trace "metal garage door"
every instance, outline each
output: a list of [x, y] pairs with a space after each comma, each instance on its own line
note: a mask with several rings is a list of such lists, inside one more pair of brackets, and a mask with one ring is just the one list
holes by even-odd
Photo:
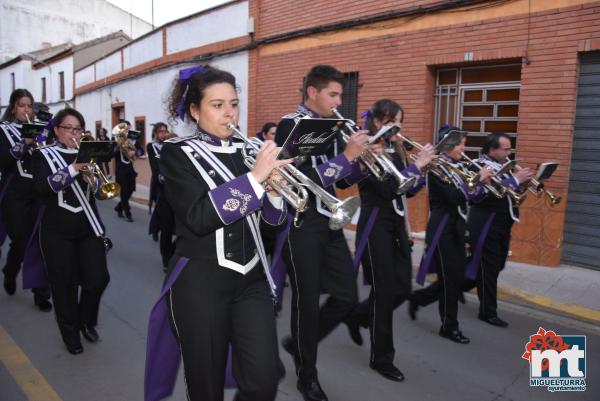
[[567, 205], [562, 259], [563, 263], [600, 269], [600, 52], [582, 54], [581, 58], [576, 109], [575, 128], [569, 185], [568, 203]]

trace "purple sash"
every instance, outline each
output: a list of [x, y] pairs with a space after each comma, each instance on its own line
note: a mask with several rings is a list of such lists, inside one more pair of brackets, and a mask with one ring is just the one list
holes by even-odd
[[367, 224], [360, 238], [360, 240], [356, 249], [354, 259], [354, 265], [355, 273], [358, 273], [358, 268], [361, 262], [362, 255], [366, 246], [377, 216], [380, 208], [373, 208], [367, 222]]
[[488, 217], [486, 221], [482, 231], [478, 239], [477, 245], [472, 255], [473, 255], [471, 260], [466, 269], [466, 277], [474, 281], [476, 278], [479, 265], [482, 255], [483, 247], [496, 213], [492, 212]]
[[27, 244], [23, 262], [22, 271], [23, 289], [38, 288], [45, 288], [49, 286], [48, 278], [39, 241], [39, 230], [42, 218], [45, 211], [45, 206], [41, 206], [38, 212], [36, 220], [33, 227], [32, 232]]
[[435, 232], [434, 237], [431, 243], [427, 248], [426, 253], [422, 259], [417, 275], [416, 281], [420, 286], [424, 285], [425, 279], [426, 274], [428, 273], [432, 263], [433, 257], [442, 233], [448, 221], [449, 216], [446, 212], [443, 217]]
[[[0, 206], [2, 203], [3, 199], [10, 184], [14, 176], [14, 173], [10, 173], [6, 178], [4, 185], [0, 191]], [[6, 228], [3, 222], [1, 216], [0, 219], [0, 247], [4, 244], [7, 235]], [[1, 249], [0, 251], [0, 256], [1, 254]]]
[[[188, 263], [189, 259], [181, 256], [167, 279], [158, 299], [151, 312], [148, 327], [148, 335], [146, 351], [145, 377], [144, 386], [144, 401], [159, 401], [173, 393], [181, 357], [180, 347], [171, 329], [168, 317], [168, 308], [166, 296], [176, 280]], [[233, 388], [237, 386], [233, 377], [231, 365], [233, 360], [230, 346], [227, 362], [225, 382], [225, 388]]]

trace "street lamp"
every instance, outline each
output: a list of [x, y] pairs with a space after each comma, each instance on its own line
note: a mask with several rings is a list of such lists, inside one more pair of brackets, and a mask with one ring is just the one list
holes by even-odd
[[47, 103], [52, 103], [49, 101], [52, 96], [53, 92], [52, 91], [52, 69], [50, 65], [36, 57], [34, 54], [30, 53], [25, 53], [25, 55], [29, 57], [35, 61], [47, 67], [49, 71], [49, 89], [50, 95], [48, 100]]

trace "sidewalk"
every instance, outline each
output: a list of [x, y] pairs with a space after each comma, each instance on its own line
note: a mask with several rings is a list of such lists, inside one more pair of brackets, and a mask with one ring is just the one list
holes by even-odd
[[[600, 324], [600, 271], [589, 269], [563, 265], [556, 267], [548, 267], [512, 262], [508, 262], [498, 278], [498, 298], [506, 302], [525, 304], [569, 316], [589, 323]], [[413, 277], [415, 276], [423, 253], [424, 241], [416, 239], [413, 248]], [[345, 234], [351, 250], [354, 251], [354, 245], [355, 231], [345, 230]], [[427, 280], [435, 280], [435, 275], [429, 275]]]
[[[564, 265], [557, 267], [548, 267], [512, 262], [508, 262], [505, 268], [500, 274], [498, 284], [498, 299], [508, 302], [523, 304], [569, 316], [582, 321], [595, 324], [600, 324], [600, 271]], [[137, 189], [132, 198], [133, 204], [139, 207], [147, 208], [149, 193], [148, 187], [137, 184]], [[415, 277], [419, 262], [423, 253], [424, 241], [417, 239], [413, 247], [413, 277]], [[344, 230], [349, 247], [354, 253], [355, 232], [350, 230]], [[434, 275], [429, 275], [427, 280], [435, 280]]]

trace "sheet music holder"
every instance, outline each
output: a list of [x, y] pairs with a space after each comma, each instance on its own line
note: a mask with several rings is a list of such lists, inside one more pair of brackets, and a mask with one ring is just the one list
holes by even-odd
[[321, 118], [317, 119], [305, 117], [298, 121], [286, 139], [278, 156], [279, 159], [286, 159], [301, 156], [313, 156], [325, 154], [339, 132], [346, 120], [342, 119], [328, 118]]
[[559, 164], [554, 162], [544, 162], [546, 163], [541, 163], [538, 168], [538, 170], [536, 174], [536, 178], [538, 181], [542, 181], [548, 179], [553, 175], [554, 171], [558, 168]]
[[35, 139], [44, 132], [44, 128], [46, 127], [46, 123], [41, 124], [37, 123], [24, 123], [23, 125], [22, 123], [21, 133], [21, 137], [24, 138], [31, 139]]
[[82, 141], [79, 145], [79, 150], [75, 163], [89, 163], [93, 159], [97, 163], [109, 162], [112, 157], [114, 149], [115, 143], [114, 141]]
[[513, 170], [517, 164], [517, 160], [510, 160], [505, 163], [502, 166], [499, 170], [495, 172], [495, 175], [500, 176], [504, 174]]

